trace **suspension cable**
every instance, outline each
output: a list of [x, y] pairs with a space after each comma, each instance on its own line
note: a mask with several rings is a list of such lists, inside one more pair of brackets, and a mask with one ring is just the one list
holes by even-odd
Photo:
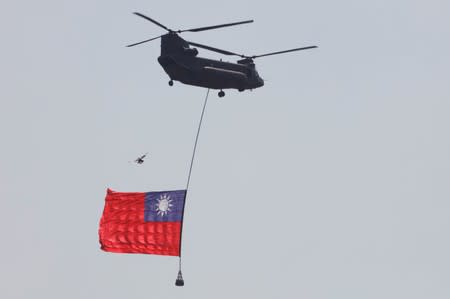
[[[184, 210], [186, 202], [187, 195], [190, 182], [191, 175], [197, 146], [199, 136], [203, 119], [209, 95], [210, 88], [209, 90], [208, 88], [204, 102], [202, 111], [199, 123], [195, 141], [189, 170], [187, 182], [186, 186], [186, 190], [185, 199], [183, 205], [183, 212], [182, 216], [184, 219]], [[183, 224], [183, 218], [181, 224], [182, 225], [180, 233], [180, 242], [179, 263], [179, 269], [178, 278], [182, 280], [181, 267], [182, 262], [181, 261], [181, 243], [182, 237], [181, 239]]]

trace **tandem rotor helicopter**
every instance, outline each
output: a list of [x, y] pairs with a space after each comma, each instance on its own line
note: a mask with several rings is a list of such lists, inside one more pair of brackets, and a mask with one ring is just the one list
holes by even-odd
[[[217, 96], [222, 97], [226, 94], [222, 89], [236, 89], [241, 92], [245, 90], [258, 88], [264, 86], [264, 80], [261, 78], [256, 70], [253, 59], [261, 57], [308, 49], [317, 48], [317, 46], [310, 46], [269, 53], [258, 55], [249, 56], [228, 51], [184, 40], [177, 34], [185, 32], [196, 32], [249, 23], [253, 23], [253, 20], [244, 21], [211, 26], [182, 30], [172, 30], [153, 19], [140, 13], [136, 12], [134, 14], [147, 20], [168, 31], [168, 33], [139, 42], [128, 45], [130, 47], [138, 45], [161, 38], [161, 54], [158, 58], [158, 61], [170, 78], [169, 85], [173, 86], [173, 80], [179, 81], [185, 84], [220, 90]], [[226, 55], [237, 56], [243, 58], [234, 63], [226, 62], [198, 57], [198, 49], [189, 46], [199, 47], [211, 51]]]

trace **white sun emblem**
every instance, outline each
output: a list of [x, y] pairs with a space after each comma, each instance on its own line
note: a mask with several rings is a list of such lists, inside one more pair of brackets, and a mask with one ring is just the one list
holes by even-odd
[[171, 198], [170, 200], [170, 195], [164, 194], [162, 195], [161, 195], [159, 199], [157, 199], [156, 207], [156, 211], [159, 216], [164, 216], [168, 214], [171, 210], [171, 207], [173, 207], [172, 200]]

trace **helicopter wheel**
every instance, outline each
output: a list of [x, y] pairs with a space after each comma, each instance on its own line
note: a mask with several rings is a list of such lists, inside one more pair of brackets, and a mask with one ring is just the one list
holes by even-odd
[[174, 82], [173, 84], [173, 80], [171, 80], [168, 82], [169, 86], [173, 86]]
[[224, 97], [225, 96], [225, 92], [221, 90], [218, 94], [219, 97]]

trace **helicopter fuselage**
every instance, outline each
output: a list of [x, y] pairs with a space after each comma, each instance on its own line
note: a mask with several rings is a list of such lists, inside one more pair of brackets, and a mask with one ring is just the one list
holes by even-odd
[[191, 48], [186, 41], [174, 33], [169, 33], [161, 37], [161, 55], [158, 59], [158, 61], [170, 78], [172, 80], [180, 81], [185, 84], [215, 89], [236, 89], [240, 91], [257, 88], [264, 85], [264, 81], [259, 75], [252, 61], [245, 61], [242, 63], [233, 63], [199, 57], [197, 57], [198, 51], [196, 48]]

